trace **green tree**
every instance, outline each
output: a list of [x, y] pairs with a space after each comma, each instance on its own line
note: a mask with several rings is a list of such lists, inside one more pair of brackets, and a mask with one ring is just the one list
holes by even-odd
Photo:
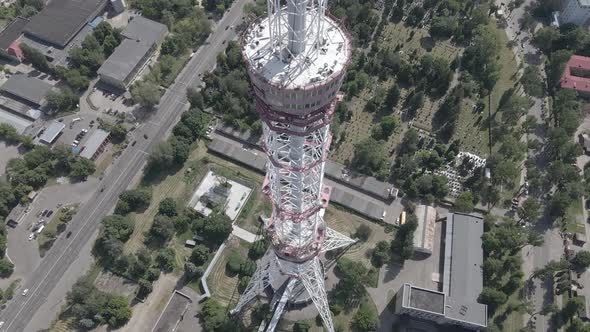
[[172, 272], [176, 265], [176, 253], [174, 249], [170, 247], [168, 247], [159, 251], [156, 257], [156, 261], [161, 269], [165, 272]]
[[76, 109], [80, 98], [69, 89], [62, 89], [58, 91], [51, 91], [46, 95], [47, 105], [50, 109], [56, 110], [60, 112], [70, 112]]
[[401, 225], [396, 233], [395, 237], [391, 244], [391, 249], [393, 254], [399, 256], [402, 263], [406, 260], [412, 257], [414, 250], [413, 235], [418, 226], [417, 217], [413, 214], [407, 214], [406, 221], [403, 225]]
[[528, 222], [532, 222], [536, 220], [540, 217], [540, 213], [541, 205], [534, 199], [530, 198], [524, 201], [517, 211], [519, 218]]
[[40, 52], [36, 49], [31, 47], [24, 43], [20, 43], [20, 47], [26, 60], [28, 60], [33, 66], [35, 68], [40, 71], [47, 73], [51, 73], [51, 68], [45, 56]]
[[489, 307], [491, 312], [494, 312], [500, 305], [505, 303], [507, 299], [507, 295], [498, 290], [488, 287], [484, 287], [478, 298], [478, 302], [485, 304]]
[[538, 67], [533, 65], [528, 65], [525, 69], [520, 81], [526, 93], [530, 96], [541, 98], [544, 94], [545, 87], [544, 86], [543, 79], [540, 72]]
[[231, 220], [223, 213], [213, 213], [205, 219], [204, 226], [202, 232], [203, 236], [206, 240], [216, 244], [222, 243], [229, 235], [233, 229]]
[[307, 332], [311, 329], [311, 325], [309, 322], [305, 321], [296, 321], [293, 327], [293, 332]]
[[96, 171], [96, 167], [95, 163], [91, 160], [84, 158], [78, 158], [71, 166], [70, 176], [76, 178], [85, 178], [92, 174]]
[[139, 82], [132, 86], [131, 91], [130, 91], [134, 101], [138, 103], [143, 107], [150, 109], [158, 104], [161, 96], [161, 93], [157, 85], [148, 81], [143, 82]]
[[372, 232], [372, 229], [368, 226], [364, 224], [361, 224], [357, 229], [355, 233], [355, 236], [363, 241], [367, 241], [370, 236]]
[[548, 52], [552, 50], [556, 41], [560, 38], [560, 33], [556, 28], [552, 27], [543, 27], [535, 33], [532, 41], [534, 45], [544, 52]]
[[14, 265], [9, 261], [5, 258], [1, 258], [3, 259], [0, 259], [0, 277], [2, 278], [6, 278], [10, 276], [13, 272], [14, 268]]
[[581, 272], [585, 271], [590, 265], [590, 252], [585, 250], [580, 250], [582, 251], [577, 252], [575, 256], [572, 258], [571, 262], [572, 266], [576, 271]]
[[173, 220], [169, 217], [165, 215], [156, 215], [153, 223], [150, 229], [149, 234], [149, 241], [158, 245], [162, 246], [168, 242], [174, 234], [174, 227]]
[[469, 213], [473, 211], [474, 206], [474, 202], [472, 193], [469, 191], [464, 191], [456, 198], [455, 202], [454, 207], [456, 211], [461, 212]]
[[391, 251], [390, 244], [386, 241], [379, 241], [376, 245], [372, 252], [372, 262], [376, 267], [380, 267], [384, 265], [385, 263], [389, 261], [390, 257], [390, 249]]
[[192, 252], [190, 257], [190, 261], [197, 266], [201, 266], [202, 265], [208, 260], [209, 254], [209, 249], [205, 246], [201, 244], [197, 244], [199, 245], [196, 245]]
[[353, 317], [352, 325], [359, 331], [376, 331], [377, 329], [378, 320], [377, 313], [366, 303], [362, 303], [357, 311]]
[[177, 215], [178, 214], [177, 207], [176, 203], [173, 198], [169, 197], [168, 197], [164, 199], [159, 203], [158, 213], [169, 217], [173, 217]]
[[213, 299], [209, 298], [204, 303], [202, 309], [200, 313], [200, 317], [202, 322], [202, 326], [206, 331], [210, 332], [217, 331], [221, 331], [220, 329], [223, 325], [227, 318], [226, 311], [223, 306]]
[[354, 155], [351, 164], [355, 169], [362, 173], [369, 175], [374, 175], [385, 172], [387, 167], [388, 156], [384, 145], [372, 138], [368, 138], [355, 145]]

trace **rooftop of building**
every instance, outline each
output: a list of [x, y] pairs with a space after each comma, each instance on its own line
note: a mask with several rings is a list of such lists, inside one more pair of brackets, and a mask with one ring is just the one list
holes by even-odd
[[110, 133], [104, 130], [98, 129], [89, 137], [81, 153], [80, 152], [80, 157], [91, 159], [98, 150], [105, 140], [109, 137]]
[[567, 63], [562, 76], [560, 80], [560, 84], [561, 88], [572, 89], [578, 91], [590, 92], [590, 78], [577, 76], [572, 73], [572, 67], [581, 70], [590, 71], [590, 57], [586, 57], [577, 55], [572, 55]]
[[53, 121], [40, 137], [39, 140], [47, 144], [52, 144], [60, 133], [65, 128], [65, 124], [61, 122]]
[[481, 237], [484, 231], [484, 223], [481, 216], [458, 213], [450, 213], [447, 216], [445, 242], [443, 282], [443, 291], [448, 297], [447, 316], [457, 320], [465, 321], [482, 326], [487, 326], [487, 306], [476, 301], [483, 288], [483, 277], [482, 273], [483, 253]]
[[47, 94], [53, 87], [51, 84], [33, 77], [30, 77], [25, 74], [13, 74], [0, 88], [1, 91], [5, 92], [29, 102], [37, 105], [41, 105]]
[[235, 146], [219, 139], [214, 139], [209, 143], [208, 148], [212, 151], [235, 160], [243, 164], [252, 168], [260, 171], [264, 171], [267, 159], [266, 155], [261, 152], [256, 154], [252, 152]]
[[445, 314], [445, 297], [444, 293], [436, 291], [405, 284], [404, 287], [404, 295], [408, 296], [408, 303], [410, 307], [426, 311], [443, 315]]
[[18, 41], [19, 43], [24, 43], [37, 50], [47, 57], [51, 64], [55, 65], [68, 66], [69, 53], [72, 48], [76, 47], [80, 47], [82, 42], [87, 36], [93, 32], [93, 27], [87, 24], [70, 40], [70, 42], [63, 48], [55, 48], [53, 45], [33, 36], [25, 34], [20, 37]]
[[138, 64], [151, 49], [151, 45], [139, 42], [135, 40], [125, 39], [121, 43], [98, 70], [98, 75], [103, 75], [122, 81], [128, 78]]
[[415, 209], [415, 214], [418, 220], [418, 226], [414, 233], [413, 243], [414, 243], [415, 250], [430, 254], [432, 253], [434, 245], [435, 223], [437, 215], [437, 211], [434, 207], [423, 205], [417, 205]]
[[151, 45], [163, 37], [168, 31], [167, 27], [163, 24], [146, 18], [141, 16], [135, 16], [128, 24], [124, 31], [122, 33], [123, 36], [129, 39], [138, 40], [144, 43]]
[[[334, 20], [325, 17], [324, 25], [325, 43], [320, 49], [316, 49], [315, 41], [319, 24], [310, 24], [307, 28], [308, 36], [305, 51], [293, 57], [289, 61], [285, 61], [283, 57], [276, 54], [270, 42], [269, 22], [267, 18], [253, 25], [245, 34], [243, 50], [245, 56], [251, 67], [257, 71], [264, 79], [274, 85], [280, 86], [291, 89], [307, 87], [316, 84], [320, 84], [328, 78], [341, 72], [345, 67], [350, 59], [351, 47], [349, 38]], [[289, 31], [287, 23], [287, 10], [283, 11], [282, 30], [285, 34]], [[315, 10], [308, 10], [306, 18], [306, 22], [314, 22]]]
[[384, 215], [385, 209], [382, 207], [357, 195], [354, 195], [339, 188], [333, 187], [330, 197], [330, 201], [334, 202], [352, 209], [361, 214], [376, 220], [382, 219]]
[[590, 0], [577, 0], [580, 6], [585, 7], [590, 7]]
[[17, 17], [4, 28], [0, 33], [0, 49], [5, 50], [16, 40], [17, 40], [24, 30], [26, 25], [29, 21], [28, 19], [21, 17]]
[[0, 109], [0, 123], [8, 124], [15, 128], [19, 134], [23, 134], [31, 125], [32, 121], [26, 119], [13, 113], [6, 110]]
[[37, 15], [33, 16], [25, 28], [25, 32], [47, 42], [62, 48], [66, 46], [70, 41], [82, 28], [87, 23], [93, 20], [106, 5], [107, 0], [52, 0]]
[[382, 181], [380, 181], [373, 177], [364, 175], [354, 174], [347, 169], [344, 165], [330, 160], [327, 160], [325, 164], [325, 175], [338, 181], [347, 183], [364, 191], [369, 194], [382, 199], [388, 199], [396, 194], [396, 190], [394, 189], [393, 185]]

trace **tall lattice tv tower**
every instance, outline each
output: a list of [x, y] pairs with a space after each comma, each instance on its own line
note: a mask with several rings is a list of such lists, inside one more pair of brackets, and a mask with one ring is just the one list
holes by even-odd
[[262, 191], [271, 199], [273, 207], [272, 215], [264, 220], [264, 226], [272, 245], [266, 255], [257, 262], [257, 270], [232, 313], [237, 313], [250, 301], [270, 286], [274, 292], [271, 307], [275, 314], [265, 330], [273, 332], [287, 302], [301, 303], [314, 302], [328, 331], [334, 331], [324, 284], [324, 268], [319, 256], [326, 251], [350, 245], [355, 241], [327, 227], [322, 217], [328, 204], [331, 188], [323, 185], [324, 167], [331, 140], [330, 121], [335, 108], [336, 98], [351, 57], [350, 39], [345, 30], [333, 19], [325, 16], [327, 0], [286, 0], [287, 6], [281, 6], [281, 0], [267, 0], [268, 16], [252, 25], [243, 36], [242, 50], [256, 97], [256, 108], [263, 121], [263, 147], [268, 157], [267, 172]]

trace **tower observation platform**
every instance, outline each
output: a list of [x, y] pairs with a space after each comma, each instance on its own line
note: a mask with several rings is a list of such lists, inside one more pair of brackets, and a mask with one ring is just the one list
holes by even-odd
[[275, 293], [271, 306], [274, 314], [265, 331], [273, 331], [287, 303], [293, 303], [311, 300], [317, 308], [328, 331], [334, 331], [324, 284], [324, 269], [319, 257], [325, 251], [348, 246], [356, 241], [327, 227], [323, 219], [324, 211], [328, 204], [331, 188], [323, 185], [324, 169], [331, 140], [330, 123], [336, 102], [336, 95], [340, 88], [351, 57], [350, 37], [334, 18], [326, 16], [326, 0], [286, 0], [286, 6], [281, 6], [281, 0], [267, 0], [268, 16], [252, 24], [242, 37], [242, 51], [248, 70], [256, 101], [256, 108], [262, 119], [263, 135], [262, 146], [268, 157], [267, 172], [262, 190], [271, 201], [273, 208], [272, 215], [264, 219], [264, 228], [271, 243], [269, 250], [257, 263], [257, 270], [232, 313], [237, 313], [250, 301], [270, 287]]

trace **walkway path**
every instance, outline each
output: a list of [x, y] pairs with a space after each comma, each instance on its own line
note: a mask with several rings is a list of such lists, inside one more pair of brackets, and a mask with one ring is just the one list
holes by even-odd
[[234, 224], [233, 227], [232, 234], [243, 240], [248, 241], [246, 242], [252, 243], [256, 241], [257, 239], [257, 235], [250, 232]]

